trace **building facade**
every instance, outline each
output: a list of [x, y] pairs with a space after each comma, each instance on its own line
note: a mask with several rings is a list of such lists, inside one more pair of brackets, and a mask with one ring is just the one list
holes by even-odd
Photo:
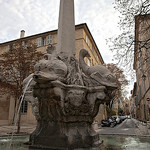
[[[78, 60], [79, 56], [79, 51], [83, 48], [87, 49], [89, 52], [91, 57], [90, 58], [86, 58], [85, 61], [89, 66], [99, 65], [104, 63], [103, 59], [95, 42], [86, 24], [80, 24], [75, 26], [75, 37], [76, 53], [76, 57]], [[15, 40], [3, 43], [0, 43], [0, 54], [9, 51], [11, 45], [12, 45], [19, 41], [22, 41], [23, 46], [24, 45], [28, 43], [28, 41], [35, 43], [36, 43], [37, 47], [37, 50], [42, 52], [44, 56], [45, 52], [46, 54], [46, 49], [49, 44], [53, 45], [55, 48], [57, 44], [57, 30], [50, 31], [34, 35], [26, 37], [24, 36], [26, 31], [22, 30], [20, 36], [20, 38]], [[14, 102], [12, 97], [11, 96], [7, 96], [5, 95], [4, 97], [0, 97], [0, 124], [8, 124], [12, 122], [14, 111]], [[21, 122], [30, 123], [36, 122], [35, 121], [34, 117], [32, 114], [32, 110], [31, 105], [26, 102], [24, 102], [21, 111], [22, 113], [21, 118]], [[100, 106], [100, 112], [97, 116], [96, 119], [100, 124], [100, 120], [104, 119], [104, 117], [103, 115], [99, 115], [103, 112], [105, 112], [106, 111], [102, 109], [106, 108], [104, 106]]]
[[135, 40], [134, 59], [134, 69], [136, 72], [136, 86], [134, 90], [134, 95], [133, 95], [136, 107], [136, 115], [137, 119], [144, 121], [150, 120], [150, 78], [150, 14], [148, 15], [139, 15], [135, 17]]
[[137, 118], [136, 106], [137, 106], [136, 94], [137, 88], [137, 84], [135, 81], [134, 86], [132, 91], [131, 89], [131, 114], [132, 118]]

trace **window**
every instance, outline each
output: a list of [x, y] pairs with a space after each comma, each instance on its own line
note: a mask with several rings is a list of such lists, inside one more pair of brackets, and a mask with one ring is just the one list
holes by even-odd
[[22, 41], [22, 43], [21, 41], [22, 47], [27, 48], [30, 44], [30, 42], [28, 41]]
[[3, 66], [0, 65], [0, 82], [2, 78], [2, 74]]
[[48, 35], [47, 42], [48, 46], [50, 44], [52, 44], [52, 35]]
[[135, 105], [138, 105], [138, 101], [137, 96], [134, 97], [135, 103]]
[[99, 59], [98, 55], [97, 54], [96, 57], [97, 63]]
[[13, 50], [14, 48], [15, 50], [16, 45], [14, 42], [12, 45]]
[[25, 46], [25, 41], [23, 41], [21, 42], [23, 47]]
[[46, 44], [46, 37], [43, 37], [42, 40], [42, 46], [45, 46]]
[[21, 113], [27, 113], [28, 104], [27, 101], [23, 100], [21, 106]]
[[86, 42], [90, 48], [90, 41], [87, 35], [86, 38]]
[[41, 45], [41, 37], [36, 39], [36, 43], [37, 47], [40, 47]]
[[10, 50], [10, 46], [9, 44], [6, 48], [6, 52], [8, 52]]
[[142, 64], [140, 59], [139, 61], [139, 68], [141, 72], [142, 70]]
[[88, 37], [86, 35], [86, 43], [88, 43]]
[[93, 59], [91, 60], [92, 62], [92, 66], [94, 66]]
[[141, 91], [141, 86], [139, 86], [138, 97], [138, 103], [141, 99], [141, 94], [142, 96]]
[[92, 50], [94, 53], [95, 50], [93, 44], [92, 46]]

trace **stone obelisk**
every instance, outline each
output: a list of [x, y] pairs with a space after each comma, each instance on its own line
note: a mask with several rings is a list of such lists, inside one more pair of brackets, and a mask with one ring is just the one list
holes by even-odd
[[58, 54], [62, 54], [66, 56], [70, 57], [74, 55], [75, 55], [75, 25], [74, 8], [74, 0], [60, 0], [60, 6], [59, 15], [58, 32], [58, 33], [57, 50]]
[[[60, 10], [59, 21], [57, 51], [57, 55], [53, 55], [53, 51], [46, 51], [48, 52], [42, 60], [38, 62], [35, 66], [34, 80], [35, 82], [31, 89], [34, 96], [37, 109], [36, 112], [37, 125], [36, 129], [30, 136], [29, 143], [30, 147], [41, 148], [47, 148], [63, 150], [72, 150], [76, 148], [87, 148], [100, 145], [101, 141], [98, 133], [96, 133], [92, 126], [94, 118], [97, 114], [99, 109], [99, 105], [104, 103], [106, 95], [105, 92], [106, 88], [97, 82], [87, 73], [82, 72], [84, 66], [80, 65], [79, 61], [74, 57], [75, 53], [75, 39], [74, 6], [74, 0], [60, 0]], [[96, 68], [93, 74], [99, 74], [99, 69]], [[34, 110], [36, 106], [32, 106]], [[85, 58], [82, 56], [83, 60]]]

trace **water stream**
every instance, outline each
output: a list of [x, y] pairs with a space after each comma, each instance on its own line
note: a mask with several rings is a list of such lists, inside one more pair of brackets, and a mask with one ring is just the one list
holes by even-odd
[[[9, 150], [12, 144], [13, 139], [15, 131], [15, 127], [16, 128], [19, 117], [19, 115], [22, 103], [24, 99], [24, 97], [28, 87], [29, 87], [29, 85], [33, 79], [33, 77], [31, 77], [28, 81], [26, 85], [25, 86], [24, 91], [23, 89], [23, 94], [21, 95], [20, 100], [19, 106], [16, 114], [16, 117], [13, 129], [11, 136], [11, 138], [6, 140], [9, 140], [9, 145], [7, 150]], [[0, 150], [1, 150], [1, 149], [0, 148]]]

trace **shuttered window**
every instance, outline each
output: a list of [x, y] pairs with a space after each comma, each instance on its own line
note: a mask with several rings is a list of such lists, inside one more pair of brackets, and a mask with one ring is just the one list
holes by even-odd
[[21, 113], [27, 113], [28, 104], [27, 101], [23, 101], [21, 107]]
[[52, 35], [48, 35], [47, 40], [47, 44], [49, 44], [47, 45], [52, 44]]
[[41, 37], [36, 39], [36, 43], [37, 47], [40, 47], [41, 45], [41, 41], [42, 41]]

